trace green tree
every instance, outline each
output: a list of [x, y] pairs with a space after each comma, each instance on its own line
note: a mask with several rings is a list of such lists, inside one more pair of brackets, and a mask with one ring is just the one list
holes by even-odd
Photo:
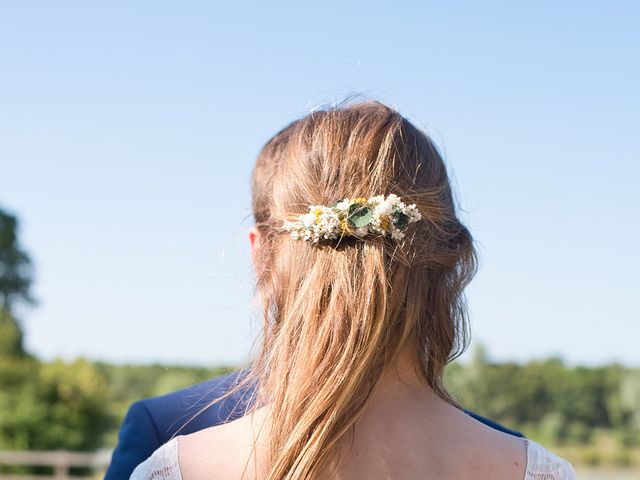
[[12, 306], [17, 300], [30, 304], [36, 303], [30, 291], [33, 280], [33, 265], [30, 257], [22, 248], [18, 240], [18, 231], [19, 227], [17, 218], [0, 208], [0, 308], [11, 311]]
[[8, 357], [23, 358], [26, 354], [23, 342], [23, 333], [18, 323], [9, 311], [0, 307], [0, 358]]
[[82, 450], [93, 449], [100, 446], [103, 435], [110, 425], [104, 402], [108, 395], [108, 385], [106, 379], [98, 370], [95, 365], [85, 360], [80, 359], [70, 363], [59, 361], [35, 364], [21, 384], [12, 390], [11, 394], [0, 394], [0, 448], [33, 449], [61, 449]]
[[620, 383], [619, 389], [620, 397], [620, 405], [622, 412], [623, 421], [618, 429], [621, 443], [626, 446], [636, 445], [640, 445], [640, 370], [628, 371]]

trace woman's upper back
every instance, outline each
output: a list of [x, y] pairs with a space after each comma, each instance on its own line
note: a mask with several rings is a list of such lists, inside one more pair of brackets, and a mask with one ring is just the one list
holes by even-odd
[[[526, 439], [527, 455], [526, 466], [523, 480], [573, 480], [577, 477], [570, 463], [554, 454], [537, 443]], [[137, 467], [131, 476], [131, 480], [191, 480], [182, 476], [178, 455], [179, 441], [180, 437], [176, 437], [160, 448], [146, 461]], [[209, 479], [214, 480], [227, 478], [212, 470]], [[425, 479], [429, 474], [425, 473]]]
[[[370, 421], [361, 423], [355, 436], [344, 443], [349, 450], [339, 456], [343, 461], [337, 470], [331, 470], [331, 464], [322, 479], [351, 480], [364, 478], [375, 479], [408, 479], [431, 478], [463, 480], [480, 478], [488, 480], [570, 480], [576, 477], [570, 464], [535, 442], [510, 436], [487, 427], [461, 412], [450, 411], [445, 405], [441, 411], [435, 410], [428, 420], [429, 429], [424, 424], [425, 419], [408, 407], [404, 416], [400, 408], [393, 414], [379, 410]], [[252, 479], [264, 477], [264, 451], [259, 436], [254, 453], [252, 449], [256, 423], [246, 418], [189, 435], [175, 438], [155, 452], [153, 456], [136, 469], [131, 478], [135, 480], [183, 480]], [[410, 424], [413, 414], [416, 418], [414, 425]]]

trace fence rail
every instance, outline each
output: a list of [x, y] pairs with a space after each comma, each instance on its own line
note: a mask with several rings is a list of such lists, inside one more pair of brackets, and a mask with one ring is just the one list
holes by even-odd
[[54, 470], [52, 475], [10, 474], [0, 474], [0, 480], [42, 480], [46, 479], [65, 480], [87, 480], [91, 477], [70, 476], [69, 470], [74, 467], [89, 468], [95, 471], [106, 470], [111, 457], [111, 451], [103, 450], [102, 451], [92, 452], [48, 451], [0, 451], [0, 466], [45, 467], [50, 467]]

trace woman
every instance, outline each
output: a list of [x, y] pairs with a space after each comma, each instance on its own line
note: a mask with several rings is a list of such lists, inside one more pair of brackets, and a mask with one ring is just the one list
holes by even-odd
[[443, 368], [466, 348], [466, 310], [462, 291], [476, 271], [476, 255], [471, 235], [458, 218], [444, 162], [429, 137], [392, 108], [373, 100], [316, 111], [290, 124], [268, 141], [258, 156], [252, 179], [255, 226], [249, 235], [264, 319], [263, 337], [249, 373], [238, 388], [250, 383], [257, 385], [254, 402], [243, 418], [170, 441], [136, 469], [131, 479], [242, 479], [294, 480], [307, 479], [533, 479], [560, 480], [576, 478], [570, 464], [534, 442], [504, 434], [486, 426], [464, 413], [443, 383]]

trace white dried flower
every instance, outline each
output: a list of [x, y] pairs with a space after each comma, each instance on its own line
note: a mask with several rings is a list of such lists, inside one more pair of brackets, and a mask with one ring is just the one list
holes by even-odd
[[349, 208], [351, 203], [350, 203], [348, 199], [346, 199], [337, 203], [336, 206], [337, 209], [343, 211], [347, 211]]

